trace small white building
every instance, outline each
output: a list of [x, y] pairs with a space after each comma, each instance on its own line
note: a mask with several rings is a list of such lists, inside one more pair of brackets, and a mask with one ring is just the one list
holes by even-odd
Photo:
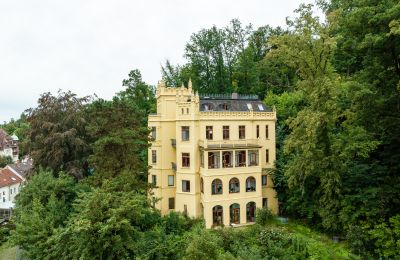
[[5, 168], [0, 170], [0, 209], [7, 210], [15, 207], [14, 206], [15, 197], [19, 192], [24, 180], [23, 179], [8, 168]]

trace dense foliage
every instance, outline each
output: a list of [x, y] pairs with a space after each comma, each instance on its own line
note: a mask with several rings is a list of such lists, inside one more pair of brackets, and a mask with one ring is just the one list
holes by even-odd
[[[236, 18], [223, 28], [205, 28], [192, 35], [183, 51], [188, 63], [174, 66], [169, 60], [161, 69], [168, 86], [186, 85], [191, 77], [195, 89], [201, 93], [224, 93], [235, 92], [259, 95], [267, 104], [276, 108], [278, 117], [276, 132], [277, 156], [274, 184], [281, 204], [280, 213], [302, 221], [313, 228], [346, 240], [353, 253], [364, 258], [383, 258], [394, 259], [400, 257], [400, 18], [400, 4], [396, 1], [331, 0], [318, 2], [327, 15], [324, 21], [314, 16], [311, 5], [301, 5], [285, 29], [266, 26], [255, 29], [250, 25], [243, 26]], [[31, 109], [20, 119], [1, 126], [27, 144], [35, 163], [36, 173], [18, 196], [14, 221], [16, 226], [12, 236], [13, 243], [20, 246], [31, 259], [228, 259], [336, 259], [357, 258], [343, 247], [301, 225], [291, 224], [284, 226], [274, 223], [274, 218], [267, 210], [258, 210], [256, 225], [247, 228], [204, 230], [201, 220], [190, 219], [178, 213], [161, 216], [147, 198], [147, 152], [148, 142], [147, 115], [155, 110], [154, 88], [143, 82], [139, 70], [133, 70], [122, 84], [127, 88], [109, 101], [90, 97], [79, 98], [71, 92], [60, 92], [55, 96], [47, 92], [40, 97], [37, 108]]]

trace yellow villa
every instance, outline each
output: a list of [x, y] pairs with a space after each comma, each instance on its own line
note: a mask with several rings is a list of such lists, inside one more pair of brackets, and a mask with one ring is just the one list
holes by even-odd
[[275, 134], [276, 112], [258, 100], [257, 96], [232, 94], [228, 95], [200, 95], [193, 92], [191, 81], [188, 87], [173, 88], [167, 87], [162, 80], [158, 85], [156, 90], [157, 104], [157, 113], [150, 115], [148, 124], [151, 129], [153, 140], [149, 149], [149, 182], [155, 185], [152, 196], [159, 199], [156, 206], [163, 214], [167, 214], [171, 211], [183, 212], [192, 217], [204, 217], [207, 228], [219, 225], [240, 225], [254, 222], [256, 207], [268, 207], [276, 214], [278, 210], [278, 203], [269, 170], [273, 168], [276, 154], [275, 145]]

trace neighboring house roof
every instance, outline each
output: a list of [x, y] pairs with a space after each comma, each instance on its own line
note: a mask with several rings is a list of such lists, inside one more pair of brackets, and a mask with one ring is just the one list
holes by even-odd
[[33, 166], [33, 163], [31, 159], [29, 159], [25, 162], [18, 162], [13, 164], [7, 165], [8, 168], [18, 175], [24, 179], [26, 179], [27, 176], [30, 172]]
[[239, 95], [235, 93], [231, 95], [220, 95], [212, 94], [208, 95], [204, 94], [200, 96], [200, 111], [249, 111], [251, 110], [257, 112], [272, 112], [272, 109], [268, 107], [258, 99], [257, 95]]
[[0, 188], [5, 187], [22, 182], [22, 179], [10, 170], [6, 168], [0, 170]]

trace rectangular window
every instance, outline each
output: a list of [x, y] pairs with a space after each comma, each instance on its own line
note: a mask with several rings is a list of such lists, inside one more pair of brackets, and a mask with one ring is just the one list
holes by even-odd
[[153, 140], [156, 140], [156, 127], [151, 127], [151, 136]]
[[223, 126], [223, 139], [225, 140], [229, 140], [230, 136], [229, 126]]
[[154, 165], [157, 161], [157, 155], [156, 150], [152, 150], [152, 162]]
[[208, 152], [208, 168], [211, 169], [219, 168], [220, 166], [220, 152]]
[[233, 152], [231, 151], [223, 151], [222, 154], [222, 167], [224, 168], [228, 168], [233, 167]]
[[239, 128], [239, 139], [245, 139], [245, 127], [244, 125], [240, 125]]
[[12, 187], [10, 190], [10, 194], [14, 193], [13, 192]]
[[200, 151], [200, 155], [201, 167], [204, 167], [204, 152], [202, 151]]
[[174, 186], [174, 175], [168, 175], [168, 186]]
[[259, 138], [260, 129], [258, 124], [256, 127], [256, 138]]
[[269, 163], [269, 149], [266, 149], [266, 163]]
[[249, 150], [248, 153], [249, 162], [249, 166], [256, 166], [260, 163], [259, 162], [258, 150]]
[[267, 175], [262, 175], [262, 186], [267, 186]]
[[265, 127], [265, 138], [268, 139], [269, 139], [269, 128], [267, 124]]
[[190, 192], [190, 181], [186, 180], [182, 180], [182, 191], [185, 192]]
[[156, 186], [157, 184], [157, 176], [156, 175], [152, 175], [152, 184]]
[[182, 167], [190, 167], [190, 154], [188, 153], [182, 153]]
[[182, 141], [188, 141], [189, 139], [189, 126], [182, 126], [181, 129], [181, 135]]
[[237, 151], [235, 152], [236, 156], [236, 167], [242, 167], [246, 166], [246, 151], [242, 150], [244, 151]]
[[206, 139], [209, 140], [213, 140], [213, 126], [206, 126]]
[[175, 209], [175, 198], [171, 197], [173, 198], [169, 198], [169, 209]]

